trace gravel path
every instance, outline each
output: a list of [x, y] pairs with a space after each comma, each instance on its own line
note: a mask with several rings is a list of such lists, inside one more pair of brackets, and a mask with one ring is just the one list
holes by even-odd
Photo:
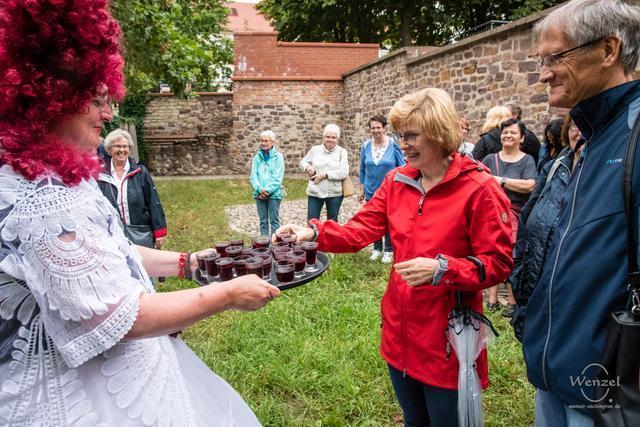
[[[229, 226], [233, 231], [251, 236], [259, 234], [259, 223], [256, 206], [253, 203], [248, 205], [235, 205], [225, 207], [225, 213], [228, 220]], [[281, 203], [280, 210], [281, 225], [292, 223], [302, 225], [306, 224], [307, 206], [307, 199], [289, 201], [285, 200]], [[340, 211], [339, 218], [339, 222], [343, 224], [356, 213], [360, 206], [356, 196], [344, 198]], [[321, 219], [326, 219], [326, 209], [323, 210]]]

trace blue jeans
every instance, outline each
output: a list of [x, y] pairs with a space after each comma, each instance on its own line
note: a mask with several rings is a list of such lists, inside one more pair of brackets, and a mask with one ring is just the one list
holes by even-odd
[[[389, 230], [387, 228], [387, 231], [384, 236], [384, 252], [393, 252], [393, 248], [391, 242]], [[382, 251], [383, 247], [383, 240], [382, 238], [380, 239], [375, 241], [374, 244], [374, 249], [380, 251]], [[366, 200], [367, 201], [371, 199]]]
[[569, 407], [551, 392], [537, 389], [535, 415], [535, 427], [593, 427], [594, 423], [593, 419], [575, 409]]
[[[256, 203], [260, 225], [260, 234], [268, 236], [272, 235], [280, 226], [279, 209], [281, 201], [280, 199], [273, 199], [269, 198], [264, 200], [256, 198]], [[268, 229], [270, 225], [271, 230]]]
[[403, 376], [402, 372], [388, 365], [391, 381], [396, 395], [403, 412], [404, 427], [458, 427], [458, 411], [457, 407], [458, 397], [458, 391], [445, 389], [425, 384], [408, 376]]
[[337, 222], [340, 208], [343, 200], [343, 196], [330, 197], [326, 198], [321, 198], [310, 196], [308, 196], [308, 212], [307, 219], [308, 221], [314, 218], [319, 219], [323, 205], [326, 204], [327, 214], [327, 220], [333, 220]]

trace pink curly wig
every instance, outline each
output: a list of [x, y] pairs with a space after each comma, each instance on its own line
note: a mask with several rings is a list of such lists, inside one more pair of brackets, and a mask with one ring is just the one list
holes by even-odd
[[119, 52], [120, 28], [108, 11], [108, 0], [2, 0], [0, 7], [0, 113], [0, 160], [30, 180], [50, 172], [58, 174], [66, 184], [73, 185], [96, 174], [100, 166], [96, 156], [82, 151], [69, 141], [64, 141], [51, 133], [52, 127], [61, 120], [84, 109], [99, 87], [106, 88], [110, 97], [119, 101], [124, 96], [123, 77], [123, 60]]

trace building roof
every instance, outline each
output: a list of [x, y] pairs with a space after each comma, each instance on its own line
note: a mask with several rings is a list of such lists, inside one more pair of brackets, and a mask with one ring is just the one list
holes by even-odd
[[231, 9], [231, 12], [228, 17], [228, 22], [226, 26], [226, 30], [233, 32], [270, 32], [275, 31], [263, 15], [255, 8], [255, 4], [235, 2], [225, 2], [225, 6]]

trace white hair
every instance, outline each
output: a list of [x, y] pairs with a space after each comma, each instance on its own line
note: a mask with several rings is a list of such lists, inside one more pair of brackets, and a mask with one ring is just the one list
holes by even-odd
[[553, 27], [564, 32], [568, 39], [576, 46], [601, 39], [608, 36], [614, 36], [621, 40], [621, 46], [620, 59], [626, 73], [635, 70], [638, 61], [640, 46], [640, 7], [625, 2], [621, 0], [572, 0], [551, 12], [534, 27], [534, 34], [538, 39]]
[[340, 138], [341, 130], [340, 132], [340, 127], [335, 124], [330, 124], [326, 125], [323, 131], [323, 136], [325, 136], [329, 133], [333, 133], [336, 134], [337, 138]]
[[122, 139], [126, 140], [128, 144], [130, 149], [133, 148], [133, 140], [129, 132], [125, 130], [121, 129], [116, 129], [109, 133], [106, 137], [104, 143], [105, 147], [108, 152], [111, 150], [113, 143]]
[[274, 132], [270, 130], [266, 130], [260, 133], [259, 138], [267, 138], [274, 142], [276, 141], [276, 136]]

